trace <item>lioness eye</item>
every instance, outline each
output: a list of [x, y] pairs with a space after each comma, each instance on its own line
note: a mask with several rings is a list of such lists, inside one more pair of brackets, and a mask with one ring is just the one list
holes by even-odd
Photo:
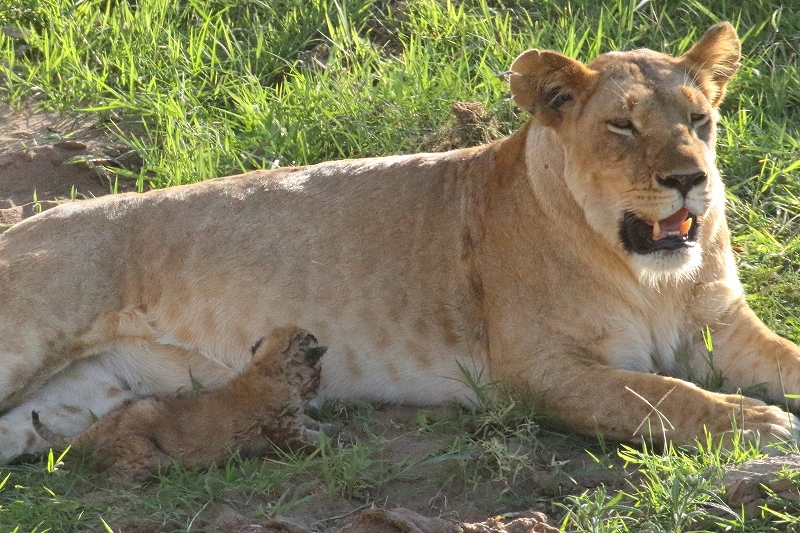
[[710, 119], [710, 115], [706, 113], [692, 113], [690, 116], [691, 123], [694, 128], [699, 128], [703, 126], [708, 123]]
[[636, 128], [630, 120], [624, 118], [620, 118], [607, 122], [607, 126], [610, 131], [617, 134], [621, 135], [632, 136], [638, 132]]

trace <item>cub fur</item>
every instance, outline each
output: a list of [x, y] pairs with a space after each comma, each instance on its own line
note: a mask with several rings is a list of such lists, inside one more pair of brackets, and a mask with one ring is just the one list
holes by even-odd
[[[575, 431], [621, 439], [691, 443], [706, 430], [716, 434], [735, 431], [761, 436], [762, 443], [796, 437], [798, 419], [780, 408], [735, 392], [760, 388], [768, 401], [786, 405], [785, 393], [800, 393], [800, 349], [767, 329], [748, 307], [738, 277], [725, 217], [725, 190], [714, 160], [719, 107], [740, 60], [740, 42], [732, 25], [723, 22], [711, 27], [685, 54], [675, 57], [645, 49], [605, 53], [586, 64], [552, 51], [526, 50], [511, 65], [510, 85], [513, 101], [532, 117], [516, 134], [484, 146], [450, 152], [328, 162], [312, 166], [261, 171], [143, 194], [118, 195], [63, 205], [21, 222], [0, 236], [0, 460], [48, 447], [30, 425], [33, 409], [59, 434], [77, 435], [91, 424], [91, 413], [102, 415], [130, 398], [189, 387], [189, 373], [209, 389], [228, 382], [249, 363], [249, 340], [283, 322], [308, 325], [330, 349], [323, 362], [319, 399], [346, 399], [415, 404], [475, 401], [461, 370], [534, 397], [539, 411]], [[715, 372], [722, 372], [724, 392], [710, 392], [691, 384], [711, 372], [702, 334], [707, 327], [713, 336]]]
[[316, 432], [304, 426], [303, 410], [306, 403], [317, 394], [320, 381], [320, 359], [325, 351], [311, 334], [296, 327], [278, 328], [254, 345], [252, 364], [226, 384], [214, 389], [202, 389], [178, 395], [156, 395], [123, 404], [99, 420], [77, 438], [62, 439], [41, 422], [36, 411], [32, 411], [32, 422], [37, 432], [52, 444], [62, 446], [70, 445], [77, 450], [92, 453], [98, 469], [106, 472], [110, 480], [117, 482], [141, 481], [175, 461], [189, 468], [206, 467], [217, 461], [224, 461], [232, 452], [239, 451], [243, 457], [261, 456], [273, 447], [316, 442]]

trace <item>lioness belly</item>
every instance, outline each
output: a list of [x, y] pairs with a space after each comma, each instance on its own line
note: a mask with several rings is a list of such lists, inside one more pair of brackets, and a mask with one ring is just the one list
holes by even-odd
[[[342, 267], [324, 254], [308, 254], [297, 250], [279, 255], [277, 261], [264, 257], [260, 267], [246, 274], [225, 278], [222, 271], [204, 277], [226, 281], [209, 289], [180, 281], [163, 288], [157, 302], [150, 305], [146, 322], [156, 330], [153, 337], [157, 342], [181, 347], [227, 367], [238, 369], [246, 365], [259, 329], [290, 323], [301, 324], [330, 348], [323, 363], [321, 396], [325, 398], [344, 398], [425, 404], [463, 399], [466, 387], [458, 366], [480, 370], [482, 354], [470, 346], [469, 329], [460, 311], [450, 303], [457, 295], [429, 286], [404, 286], [405, 280], [414, 274], [395, 272], [391, 266], [378, 264], [369, 269], [354, 265]], [[362, 271], [355, 279], [347, 275], [347, 268]]]

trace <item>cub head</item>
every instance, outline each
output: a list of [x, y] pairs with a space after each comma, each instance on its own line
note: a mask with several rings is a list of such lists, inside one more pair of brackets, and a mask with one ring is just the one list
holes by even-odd
[[[516, 104], [531, 113], [563, 149], [563, 179], [573, 198], [583, 210], [588, 224], [626, 258], [638, 278], [656, 283], [666, 280], [691, 279], [703, 262], [703, 254], [713, 252], [711, 240], [723, 218], [724, 189], [715, 163], [715, 130], [727, 83], [739, 67], [740, 43], [730, 23], [721, 23], [711, 27], [689, 51], [677, 58], [649, 50], [605, 53], [586, 65], [552, 51], [529, 50], [520, 55], [511, 66], [510, 90]], [[531, 171], [531, 179], [550, 179], [536, 176]]]

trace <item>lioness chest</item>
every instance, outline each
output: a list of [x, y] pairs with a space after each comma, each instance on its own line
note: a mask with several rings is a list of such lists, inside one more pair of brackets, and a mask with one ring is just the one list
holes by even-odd
[[633, 306], [619, 302], [612, 311], [613, 302], [606, 306], [599, 301], [596, 306], [600, 313], [605, 307], [609, 314], [587, 320], [587, 326], [595, 328], [594, 338], [587, 338], [584, 345], [598, 355], [603, 363], [618, 368], [642, 372], [651, 372], [675, 376], [685, 376], [689, 370], [685, 365], [694, 351], [701, 332], [699, 326], [693, 325], [682, 301], [673, 295], [666, 296], [645, 292]]
[[[696, 355], [702, 330], [691, 308], [693, 299], [691, 286], [675, 287], [669, 291], [660, 291], [637, 284], [629, 272], [622, 270], [615, 271], [612, 265], [596, 268], [601, 259], [586, 252], [577, 257], [574, 250], [552, 242], [547, 262], [538, 258], [535, 272], [528, 271], [506, 290], [497, 282], [490, 284], [495, 313], [488, 313], [493, 374], [497, 380], [516, 383], [515, 375], [524, 375], [524, 369], [542, 362], [542, 354], [554, 361], [578, 357], [589, 363], [598, 363], [620, 369], [685, 377], [691, 372], [686, 363]], [[531, 352], [522, 357], [512, 348], [519, 345], [532, 346]], [[504, 333], [505, 343], [493, 342], [492, 327]], [[538, 242], [543, 245], [554, 235], [552, 230]], [[492, 278], [495, 273], [485, 271], [486, 278]], [[510, 268], [507, 274], [519, 270]], [[507, 290], [510, 294], [503, 297], [502, 293]], [[529, 255], [531, 263], [537, 259]]]

